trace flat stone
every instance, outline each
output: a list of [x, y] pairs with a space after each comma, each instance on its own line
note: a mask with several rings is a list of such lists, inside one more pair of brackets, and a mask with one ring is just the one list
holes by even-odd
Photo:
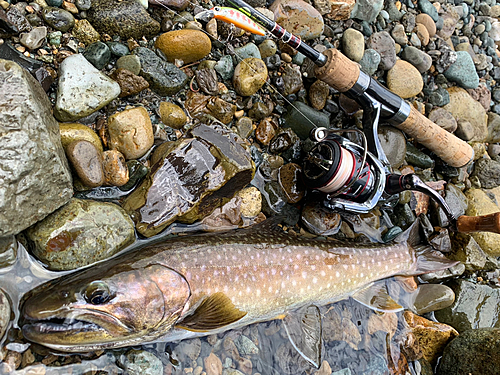
[[437, 125], [448, 131], [452, 133], [457, 129], [457, 122], [451, 113], [443, 108], [434, 108], [429, 114], [428, 118]]
[[451, 65], [444, 73], [445, 77], [449, 80], [457, 83], [461, 87], [468, 89], [473, 89], [477, 88], [479, 84], [479, 80], [473, 60], [469, 53], [464, 51], [457, 51], [456, 54], [457, 58], [456, 62]]
[[0, 237], [16, 234], [40, 220], [67, 202], [73, 194], [71, 174], [60, 142], [59, 127], [52, 115], [52, 107], [45, 92], [38, 82], [25, 70], [11, 61], [0, 59], [0, 197]]
[[121, 92], [119, 97], [125, 97], [137, 94], [142, 91], [149, 87], [149, 83], [142, 77], [137, 75], [126, 69], [118, 68], [109, 76], [119, 84]]
[[423, 24], [417, 23], [415, 28], [414, 31], [421, 43], [421, 45], [425, 47], [429, 42], [430, 39], [428, 30], [427, 29]]
[[326, 16], [328, 18], [335, 20], [349, 20], [350, 16], [355, 4], [355, 0], [315, 0], [314, 3], [315, 8], [319, 10], [321, 14]]
[[69, 144], [66, 149], [66, 154], [77, 175], [84, 186], [92, 188], [100, 186], [104, 183], [104, 177], [102, 163], [102, 155], [91, 142], [84, 140], [77, 140]]
[[408, 38], [404, 27], [402, 24], [396, 24], [391, 32], [391, 35], [396, 43], [397, 43], [402, 46], [404, 46], [409, 43], [408, 42]]
[[170, 31], [159, 36], [154, 45], [163, 52], [169, 62], [174, 62], [176, 59], [181, 60], [186, 64], [202, 59], [210, 53], [211, 49], [211, 42], [209, 37], [202, 31], [190, 29], [184, 29], [180, 30]]
[[487, 123], [487, 117], [486, 112], [481, 104], [473, 99], [464, 89], [457, 87], [452, 87], [447, 89], [450, 97], [450, 102], [446, 105], [443, 108], [451, 113], [456, 119], [460, 119], [468, 121], [474, 128], [474, 138], [471, 140], [480, 142], [485, 140], [488, 134]]
[[135, 240], [135, 235], [133, 223], [126, 213], [117, 204], [87, 200], [82, 200], [73, 198], [69, 203], [29, 229], [25, 233], [33, 245], [32, 250], [34, 255], [51, 270], [69, 270], [85, 266], [107, 258], [113, 255]]
[[362, 58], [364, 54], [365, 47], [365, 43], [363, 34], [357, 30], [350, 28], [345, 30], [342, 37], [342, 41], [343, 51], [346, 56], [355, 62], [359, 62]]
[[275, 0], [268, 9], [274, 12], [274, 20], [283, 27], [288, 30], [293, 30], [293, 33], [298, 36], [303, 40], [308, 40], [318, 37], [323, 33], [324, 25], [323, 17], [321, 15], [313, 6], [301, 0]]
[[455, 294], [451, 288], [445, 285], [439, 284], [423, 284], [418, 286], [417, 292], [413, 304], [417, 314], [422, 315], [426, 313], [442, 309], [452, 305], [455, 299]]
[[98, 32], [113, 35], [118, 35], [124, 39], [133, 38], [139, 40], [144, 36], [149, 37], [157, 35], [160, 30], [160, 24], [150, 16], [146, 10], [138, 1], [132, 0], [94, 0], [91, 7], [87, 12], [87, 18], [92, 25]]
[[89, 115], [98, 110], [119, 96], [120, 92], [120, 85], [102, 73], [86, 60], [84, 56], [80, 54], [76, 54], [68, 57], [61, 63], [59, 70], [59, 81], [58, 85], [56, 105], [54, 109], [54, 114], [57, 119], [61, 121], [72, 121]]
[[404, 99], [410, 98], [419, 94], [423, 88], [423, 81], [421, 73], [411, 64], [403, 60], [397, 60], [394, 66], [387, 72], [387, 85], [390, 90]]
[[436, 25], [434, 21], [428, 14], [424, 13], [421, 13], [416, 16], [415, 21], [417, 23], [419, 23], [425, 26], [428, 32], [430, 38], [431, 37], [432, 38], [436, 33]]
[[362, 71], [369, 75], [373, 75], [376, 71], [377, 70], [381, 60], [380, 54], [376, 51], [373, 49], [366, 49], [362, 59], [359, 61]]
[[261, 59], [255, 58], [248, 58], [243, 60], [236, 66], [233, 77], [233, 83], [235, 90], [239, 95], [246, 96], [250, 96], [256, 93], [266, 82], [268, 75], [267, 67]]
[[378, 136], [381, 143], [382, 148], [385, 153], [388, 160], [393, 168], [399, 168], [403, 164], [406, 154], [406, 140], [404, 134], [399, 130], [393, 127], [387, 126], [380, 126], [378, 132]]
[[127, 109], [121, 112], [116, 113], [108, 118], [109, 148], [118, 150], [124, 155], [126, 159], [136, 159], [142, 156], [153, 146], [154, 140], [152, 125], [148, 112], [144, 107], [138, 107]]

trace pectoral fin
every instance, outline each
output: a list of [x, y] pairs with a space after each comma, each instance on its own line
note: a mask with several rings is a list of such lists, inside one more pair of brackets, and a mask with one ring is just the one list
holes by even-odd
[[301, 356], [318, 369], [320, 367], [322, 360], [322, 330], [321, 317], [319, 309], [317, 306], [312, 305], [288, 314], [283, 320], [284, 326], [291, 343]]
[[218, 292], [204, 299], [200, 305], [196, 309], [193, 314], [186, 317], [176, 325], [176, 327], [192, 331], [201, 332], [205, 332], [223, 327], [239, 320], [245, 316], [247, 312], [243, 312], [237, 309], [229, 298], [223, 292]]
[[365, 288], [360, 290], [351, 297], [358, 302], [376, 311], [381, 312], [395, 312], [402, 311], [403, 307], [396, 302], [389, 296], [385, 282], [377, 282]]

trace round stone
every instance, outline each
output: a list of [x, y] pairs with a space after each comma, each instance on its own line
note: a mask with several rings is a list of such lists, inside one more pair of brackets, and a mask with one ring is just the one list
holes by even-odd
[[129, 171], [126, 162], [125, 157], [119, 151], [115, 150], [108, 150], [103, 153], [103, 168], [105, 184], [113, 186], [122, 186], [128, 182], [129, 178]]
[[209, 37], [202, 31], [191, 29], [184, 29], [167, 32], [163, 34], [156, 40], [155, 45], [158, 48], [165, 54], [169, 62], [175, 62], [175, 60], [182, 60], [185, 64], [200, 60], [209, 54], [211, 50], [211, 42]]
[[104, 177], [102, 163], [102, 155], [92, 143], [84, 140], [76, 141], [69, 144], [66, 149], [66, 154], [81, 182], [86, 186], [92, 188], [100, 186], [104, 183]]
[[387, 85], [390, 90], [405, 99], [415, 96], [421, 92], [423, 88], [423, 80], [419, 71], [411, 64], [403, 60], [398, 60], [394, 66], [387, 72]]
[[429, 120], [435, 123], [435, 124], [452, 133], [457, 129], [457, 122], [451, 113], [443, 108], [434, 108], [429, 114]]
[[108, 120], [109, 144], [110, 149], [116, 149], [122, 153], [126, 159], [136, 159], [142, 156], [153, 146], [154, 140], [152, 125], [148, 112], [143, 106], [126, 110], [112, 115]]
[[276, 134], [276, 129], [277, 131], [278, 126], [272, 117], [267, 117], [260, 122], [255, 131], [256, 138], [260, 143], [267, 146]]
[[98, 135], [89, 127], [85, 125], [77, 123], [60, 123], [59, 126], [60, 133], [62, 146], [66, 150], [69, 144], [75, 141], [83, 140], [91, 142], [96, 148], [99, 152], [103, 152], [103, 147], [100, 139]]
[[406, 140], [404, 134], [396, 128], [389, 126], [381, 126], [378, 131], [378, 135], [382, 148], [384, 151], [388, 160], [393, 168], [399, 168], [403, 164], [406, 153]]
[[324, 82], [320, 80], [316, 80], [311, 86], [309, 90], [309, 99], [312, 107], [318, 110], [322, 110], [325, 106], [328, 98], [329, 92], [329, 85]]
[[283, 192], [288, 203], [293, 204], [299, 202], [303, 197], [305, 193], [305, 187], [302, 181], [302, 176], [301, 167], [294, 163], [289, 163], [279, 168], [278, 177], [279, 185]]
[[100, 70], [104, 68], [108, 63], [111, 57], [111, 52], [109, 48], [105, 43], [99, 41], [94, 43], [93, 43], [87, 47], [83, 55], [93, 65]]
[[181, 129], [185, 124], [187, 120], [187, 117], [184, 111], [178, 106], [170, 102], [161, 102], [159, 108], [159, 114], [162, 122], [166, 125], [172, 128], [177, 129]]
[[420, 39], [422, 47], [423, 46], [427, 46], [430, 40], [429, 33], [426, 27], [422, 24], [417, 23], [414, 30], [416, 35]]
[[432, 38], [436, 33], [436, 25], [434, 21], [429, 15], [424, 13], [421, 13], [416, 16], [415, 21], [417, 23], [419, 23], [425, 26], [428, 32], [430, 38], [431, 37]]
[[65, 10], [59, 8], [51, 7], [47, 7], [42, 10], [42, 17], [47, 24], [55, 29], [63, 32], [67, 31], [74, 26], [75, 22], [73, 15], [69, 12]]
[[362, 58], [364, 53], [365, 47], [365, 43], [363, 34], [359, 31], [352, 28], [348, 28], [344, 33], [342, 37], [342, 41], [343, 51], [345, 55], [355, 62], [359, 62]]
[[381, 59], [380, 62], [379, 67], [384, 70], [388, 70], [392, 68], [396, 62], [396, 58], [395, 43], [393, 39], [387, 31], [381, 31], [383, 32], [378, 32], [371, 35], [367, 42], [368, 48], [373, 49], [379, 53]]
[[240, 205], [241, 214], [245, 217], [250, 217], [248, 218], [256, 217], [260, 213], [262, 204], [262, 197], [260, 192], [257, 188], [252, 186], [244, 189], [237, 193], [237, 196], [241, 197], [241, 207]]
[[400, 24], [396, 24], [398, 25], [395, 25], [391, 33], [391, 35], [396, 43], [403, 46], [407, 44], [408, 43], [408, 39], [404, 26]]
[[416, 310], [419, 315], [423, 315], [425, 313], [442, 309], [452, 305], [455, 300], [455, 294], [451, 288], [445, 285], [437, 284], [423, 284], [418, 286], [418, 290], [413, 303]]
[[266, 82], [268, 75], [267, 67], [261, 59], [255, 58], [248, 58], [241, 61], [235, 68], [233, 78], [233, 84], [237, 93], [242, 96], [250, 96], [256, 93]]
[[270, 39], [266, 39], [258, 46], [260, 53], [262, 59], [269, 57], [273, 55], [277, 52], [277, 46], [274, 40]]

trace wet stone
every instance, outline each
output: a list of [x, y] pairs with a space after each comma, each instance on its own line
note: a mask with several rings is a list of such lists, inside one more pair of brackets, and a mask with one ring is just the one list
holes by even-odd
[[158, 48], [166, 55], [168, 62], [173, 62], [177, 59], [182, 60], [186, 64], [196, 61], [201, 59], [210, 53], [212, 45], [209, 37], [202, 31], [190, 29], [184, 29], [166, 32], [156, 39], [155, 46]]
[[219, 89], [217, 75], [215, 70], [211, 68], [200, 69], [200, 68], [195, 71], [195, 75], [198, 83], [199, 88], [204, 92], [209, 95], [216, 95], [219, 93]]
[[93, 27], [88, 20], [84, 19], [78, 21], [73, 28], [72, 33], [77, 39], [86, 45], [90, 45], [100, 40], [100, 35]]
[[286, 64], [284, 67], [280, 80], [281, 85], [279, 85], [284, 96], [286, 96], [297, 93], [302, 87], [303, 89], [302, 75], [300, 71], [300, 67], [296, 65]]
[[439, 284], [421, 284], [418, 288], [413, 304], [418, 315], [422, 315], [429, 312], [439, 310], [450, 306], [455, 301], [455, 295], [452, 289], [445, 285]]
[[453, 246], [452, 252], [449, 256], [450, 259], [461, 261], [465, 266], [467, 271], [472, 272], [479, 270], [485, 269], [488, 259], [487, 255], [483, 251], [472, 236], [468, 234], [458, 233], [454, 235], [452, 244]]
[[278, 134], [272, 139], [269, 145], [269, 152], [278, 154], [286, 151], [295, 144], [301, 140], [298, 137], [293, 131], [293, 130], [289, 128], [281, 129]]
[[340, 214], [324, 208], [321, 204], [309, 202], [303, 209], [301, 218], [302, 222], [311, 233], [327, 236], [335, 234], [339, 231], [341, 222], [342, 222]]
[[92, 188], [100, 186], [104, 183], [104, 177], [102, 165], [102, 155], [91, 142], [82, 140], [78, 141], [75, 141], [69, 144], [66, 148], [66, 154], [78, 177], [85, 186]]
[[235, 63], [236, 64], [247, 58], [255, 58], [262, 59], [259, 48], [253, 43], [250, 42], [241, 47], [236, 48], [234, 51], [235, 53], [233, 59]]
[[311, 86], [308, 93], [310, 102], [312, 107], [317, 110], [321, 110], [325, 107], [326, 103], [329, 93], [329, 85], [324, 82], [320, 80], [316, 80]]
[[[0, 237], [0, 270], [12, 266], [16, 262], [18, 246], [17, 239], [13, 236]], [[2, 335], [0, 332], [0, 338]]]
[[153, 146], [154, 140], [152, 125], [148, 112], [144, 107], [138, 107], [125, 110], [109, 117], [108, 121], [109, 143], [109, 148], [118, 150], [124, 155], [126, 159], [136, 159], [142, 156]]
[[140, 75], [146, 79], [150, 85], [150, 88], [158, 94], [164, 96], [173, 95], [182, 89], [188, 80], [187, 75], [173, 64], [167, 62], [160, 58], [152, 51], [143, 47], [137, 47], [132, 53], [140, 58], [141, 68]]
[[124, 44], [119, 42], [112, 41], [110, 42], [106, 42], [106, 44], [109, 48], [111, 53], [111, 55], [118, 57], [123, 57], [129, 54], [130, 52], [128, 46]]
[[242, 138], [246, 138], [250, 136], [253, 130], [253, 122], [251, 118], [244, 116], [240, 118], [239, 118], [237, 122], [236, 123], [236, 128], [238, 133]]
[[31, 26], [21, 11], [17, 7], [11, 6], [5, 14], [2, 10], [3, 15], [0, 19], [1, 24], [2, 28], [15, 34], [19, 33], [28, 32], [31, 30]]
[[248, 218], [256, 217], [260, 213], [262, 205], [262, 197], [260, 192], [257, 188], [252, 186], [244, 189], [238, 192], [237, 194], [241, 199], [241, 207], [240, 205], [241, 214], [245, 217], [250, 217]]
[[152, 19], [147, 11], [140, 3], [133, 0], [97, 0], [92, 2], [92, 6], [87, 12], [87, 17], [89, 21], [95, 28], [98, 32], [113, 35], [118, 35], [124, 39], [133, 38], [138, 40], [144, 36], [148, 37], [153, 36], [158, 34], [160, 30], [160, 25], [156, 20]]
[[127, 162], [127, 166], [129, 171], [129, 178], [128, 182], [120, 187], [121, 190], [126, 191], [130, 190], [149, 173], [149, 168], [140, 162], [136, 160], [131, 160]]
[[106, 185], [117, 186], [122, 186], [128, 182], [129, 178], [129, 171], [123, 154], [116, 150], [109, 150], [104, 152], [102, 157], [103, 159], [102, 164], [103, 166], [104, 182]]
[[264, 42], [260, 43], [258, 47], [260, 52], [260, 55], [262, 59], [269, 57], [273, 55], [277, 52], [277, 46], [275, 41], [271, 39], [266, 39]]
[[168, 102], [161, 102], [159, 108], [159, 114], [162, 122], [166, 125], [174, 129], [181, 129], [186, 122], [187, 121], [187, 117], [184, 111], [178, 105]]
[[362, 59], [359, 62], [361, 66], [362, 71], [369, 75], [373, 75], [376, 71], [377, 70], [381, 60], [381, 57], [379, 53], [373, 49], [368, 48], [370, 49], [366, 49]]
[[261, 120], [266, 117], [270, 115], [272, 111], [272, 107], [269, 106], [262, 102], [258, 101], [253, 104], [251, 109], [248, 112], [248, 116], [256, 120]]
[[225, 55], [215, 64], [214, 69], [220, 74], [222, 79], [225, 80], [230, 79], [233, 77], [234, 71], [234, 66], [232, 57], [229, 55]]
[[121, 57], [116, 61], [116, 65], [117, 69], [125, 69], [135, 74], [135, 75], [139, 75], [140, 74], [141, 64], [139, 57], [136, 55], [126, 55]]
[[20, 36], [20, 41], [23, 45], [29, 49], [36, 49], [42, 46], [46, 39], [47, 33], [47, 29], [45, 26], [33, 28], [30, 32], [26, 33], [22, 33]]
[[246, 96], [250, 96], [256, 93], [266, 82], [268, 74], [267, 67], [261, 59], [255, 58], [248, 58], [241, 61], [235, 68], [233, 78], [233, 84], [236, 91], [239, 95]]
[[207, 108], [214, 117], [226, 125], [230, 123], [232, 120], [236, 110], [236, 106], [220, 98], [216, 97], [211, 97], [207, 104]]
[[293, 30], [293, 33], [298, 36], [303, 40], [308, 40], [318, 37], [322, 34], [324, 27], [324, 23], [323, 18], [319, 12], [311, 5], [301, 0], [278, 0], [273, 2], [269, 9], [274, 12], [274, 20], [287, 30]]
[[269, 145], [270, 141], [275, 137], [276, 132], [278, 128], [278, 125], [272, 117], [268, 117], [262, 120], [261, 120], [255, 131], [255, 136], [258, 141], [265, 146]]
[[393, 168], [399, 168], [403, 164], [406, 153], [406, 141], [405, 137], [403, 133], [397, 129], [393, 127], [385, 126], [380, 126], [378, 132], [378, 136], [381, 143], [382, 148], [385, 153], [388, 160]]
[[83, 54], [86, 59], [100, 71], [103, 67], [107, 65], [111, 57], [111, 53], [109, 47], [104, 43], [98, 41], [88, 46]]
[[10, 303], [7, 297], [4, 292], [0, 288], [0, 338], [3, 338], [4, 334], [6, 331], [8, 327], [11, 317], [11, 308]]
[[67, 31], [74, 26], [75, 22], [73, 15], [69, 12], [65, 10], [58, 8], [51, 7], [47, 7], [42, 10], [42, 16], [44, 20], [47, 24], [55, 29], [63, 32]]
[[293, 204], [299, 202], [303, 197], [305, 193], [305, 187], [302, 181], [302, 176], [301, 167], [294, 163], [288, 163], [280, 168], [278, 174], [278, 179], [279, 185], [283, 192], [288, 203]]
[[135, 240], [135, 236], [133, 223], [123, 210], [117, 205], [110, 203], [81, 200], [73, 198], [69, 203], [33, 226], [25, 232], [28, 238], [33, 244], [32, 250], [34, 255], [51, 270], [68, 270], [78, 268], [108, 258]]
[[152, 353], [148, 351], [142, 350], [131, 350], [126, 354], [125, 368], [126, 372], [131, 375], [163, 375], [163, 365], [160, 359]]
[[69, 144], [75, 141], [83, 140], [91, 142], [99, 152], [103, 152], [103, 147], [100, 139], [98, 135], [89, 127], [85, 125], [77, 123], [60, 123], [59, 128], [61, 140], [62, 145], [65, 150]]
[[424, 153], [418, 149], [410, 143], [407, 143], [406, 155], [406, 159], [408, 163], [412, 165], [423, 169], [430, 168], [434, 167], [434, 160], [428, 155]]
[[222, 363], [220, 359], [214, 353], [210, 353], [210, 355], [204, 359], [204, 367], [207, 375], [222, 375]]
[[329, 127], [330, 121], [329, 115], [314, 109], [301, 102], [295, 102], [293, 107], [288, 108], [287, 112], [284, 117], [285, 123], [284, 127], [289, 127], [303, 140], [308, 138], [311, 130], [316, 127]]
[[120, 87], [121, 92], [119, 96], [121, 98], [137, 94], [142, 91], [149, 87], [149, 84], [143, 77], [139, 76], [128, 70], [119, 68], [112, 73], [110, 77], [118, 83]]

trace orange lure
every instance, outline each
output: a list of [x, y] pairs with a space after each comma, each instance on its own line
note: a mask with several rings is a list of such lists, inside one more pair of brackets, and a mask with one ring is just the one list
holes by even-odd
[[213, 15], [213, 17], [220, 20], [225, 22], [234, 24], [235, 26], [251, 33], [263, 36], [267, 33], [258, 25], [247, 16], [241, 12], [235, 9], [227, 7], [213, 7], [210, 11]]

